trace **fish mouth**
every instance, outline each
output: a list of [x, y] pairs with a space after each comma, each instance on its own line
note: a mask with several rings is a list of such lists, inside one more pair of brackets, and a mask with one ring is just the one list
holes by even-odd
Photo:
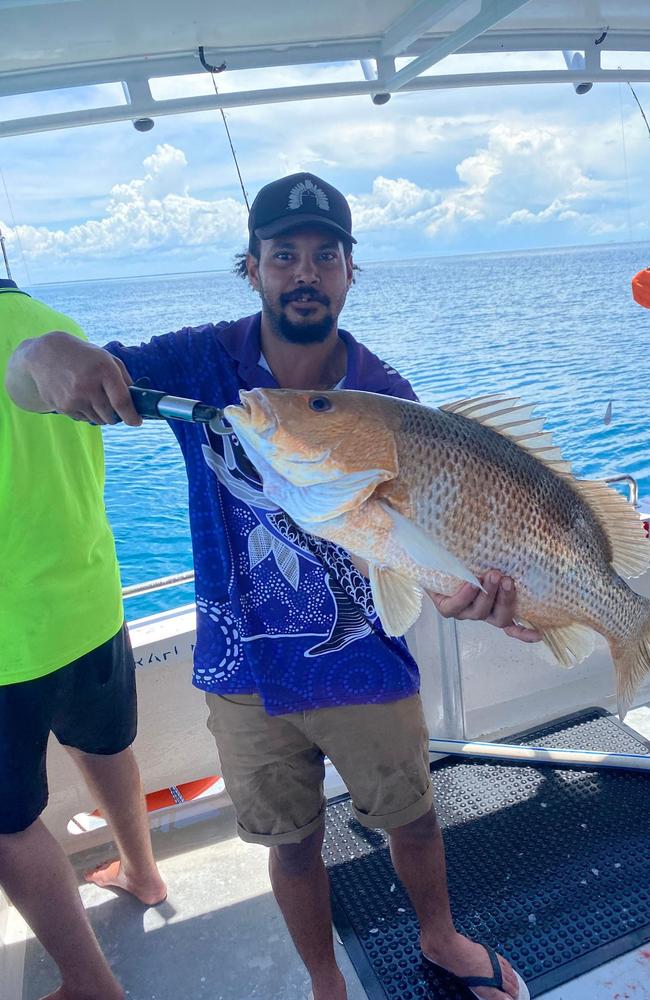
[[[271, 404], [266, 397], [263, 390], [255, 388], [250, 390], [239, 390], [240, 405], [232, 405], [225, 408], [224, 413], [236, 432], [244, 441], [255, 438], [263, 440], [271, 450], [275, 454], [273, 439], [280, 425]], [[318, 465], [326, 462], [331, 454], [331, 449], [325, 449], [315, 455], [301, 454], [299, 450], [291, 454], [289, 461], [291, 465]], [[267, 458], [272, 461], [269, 457], [272, 452], [266, 452]]]
[[240, 400], [239, 406], [230, 406], [226, 408], [228, 418], [234, 426], [242, 426], [248, 428], [262, 437], [267, 438], [274, 433], [278, 426], [278, 421], [263, 394], [256, 389], [250, 390], [240, 390], [239, 396]]

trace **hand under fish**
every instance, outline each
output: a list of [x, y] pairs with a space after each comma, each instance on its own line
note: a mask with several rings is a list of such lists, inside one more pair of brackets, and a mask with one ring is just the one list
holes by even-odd
[[481, 578], [481, 590], [468, 583], [464, 583], [453, 594], [449, 595], [428, 591], [429, 596], [442, 617], [463, 620], [483, 621], [502, 629], [510, 637], [526, 642], [541, 642], [542, 636], [538, 630], [520, 625], [513, 621], [513, 615], [516, 597], [513, 584], [510, 578], [492, 569], [487, 575]]
[[[271, 389], [241, 391], [241, 406], [226, 407], [226, 416], [262, 479], [265, 494], [305, 530], [340, 545], [366, 562], [376, 609], [386, 633], [401, 636], [419, 617], [424, 591], [432, 592], [441, 614], [478, 618], [484, 595], [495, 605], [495, 585], [486, 574], [495, 569], [516, 585], [515, 619], [521, 629], [536, 629], [559, 663], [568, 667], [585, 658], [592, 649], [594, 631], [606, 637], [615, 663], [619, 713], [622, 719], [643, 676], [650, 668], [650, 601], [634, 592], [622, 578], [640, 575], [650, 564], [650, 547], [638, 515], [622, 496], [603, 483], [577, 480], [530, 407], [515, 399], [489, 395], [434, 408], [388, 396], [347, 390], [323, 392]], [[459, 589], [463, 581], [480, 591]]]

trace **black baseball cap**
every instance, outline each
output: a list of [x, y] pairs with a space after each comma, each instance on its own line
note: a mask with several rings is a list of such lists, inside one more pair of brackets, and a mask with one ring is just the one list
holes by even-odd
[[250, 209], [248, 222], [249, 234], [249, 247], [254, 236], [260, 239], [270, 239], [297, 226], [312, 223], [324, 226], [353, 243], [357, 242], [351, 234], [351, 212], [347, 200], [336, 188], [311, 173], [299, 172], [282, 178], [266, 185], [258, 193]]

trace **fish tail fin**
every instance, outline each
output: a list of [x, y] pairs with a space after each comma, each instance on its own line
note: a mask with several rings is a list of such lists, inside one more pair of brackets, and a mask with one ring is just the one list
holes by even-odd
[[638, 688], [645, 675], [650, 672], [650, 601], [645, 601], [646, 607], [640, 630], [634, 637], [625, 642], [609, 639], [610, 648], [614, 662], [616, 677], [617, 699], [617, 708], [619, 717], [622, 722], [631, 705]]

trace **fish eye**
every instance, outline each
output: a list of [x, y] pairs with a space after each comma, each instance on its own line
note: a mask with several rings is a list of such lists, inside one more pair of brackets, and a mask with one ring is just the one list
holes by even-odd
[[314, 412], [323, 412], [331, 409], [332, 405], [331, 400], [323, 396], [317, 396], [310, 399], [309, 406]]

